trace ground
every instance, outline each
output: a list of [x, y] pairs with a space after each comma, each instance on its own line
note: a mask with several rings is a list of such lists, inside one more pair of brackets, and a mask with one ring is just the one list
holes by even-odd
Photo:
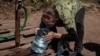
[[[85, 56], [100, 56], [100, 40], [99, 42], [100, 38], [100, 21], [99, 23], [100, 19], [100, 14], [99, 10], [98, 10], [95, 8], [92, 9], [88, 11], [86, 11], [85, 15], [84, 24], [84, 28], [85, 34], [84, 32], [83, 47], [82, 54]], [[9, 53], [9, 51], [9, 49], [1, 50], [0, 48], [0, 56], [24, 56], [26, 52], [26, 54], [29, 52], [26, 50], [27, 46], [29, 47], [28, 49], [30, 49], [30, 46], [31, 46], [30, 43], [25, 44], [27, 45], [20, 46], [20, 48], [12, 48], [10, 51], [11, 51], [13, 52]], [[41, 15], [42, 14], [41, 11], [40, 11], [33, 13], [30, 14], [30, 12], [32, 11], [28, 11], [28, 19], [26, 27], [31, 26], [33, 27], [33, 31], [35, 27], [38, 27], [40, 21]], [[4, 25], [8, 24], [8, 29], [10, 27], [9, 22], [11, 22], [15, 20], [11, 19], [13, 20], [9, 19], [11, 20], [3, 20], [1, 19], [0, 22], [1, 26], [0, 27], [0, 31], [2, 31], [1, 28], [2, 28], [2, 24], [6, 24]], [[64, 33], [66, 32], [62, 29], [64, 28], [59, 28], [61, 29], [58, 29], [61, 34], [61, 32]], [[75, 43], [72, 42], [70, 43], [72, 50], [74, 46], [72, 45]], [[50, 56], [55, 56], [55, 53], [53, 53], [52, 54], [48, 55], [50, 54], [46, 55], [49, 56], [52, 55]], [[3, 14], [3, 17], [0, 13], [0, 18], [2, 18], [5, 16]], [[53, 52], [49, 49], [47, 53], [51, 52]], [[4, 54], [8, 53], [10, 54], [8, 55], [9, 54], [5, 55]], [[32, 56], [32, 55], [25, 55], [28, 56]], [[13, 23], [15, 22], [11, 23], [13, 25], [15, 24]], [[0, 47], [1, 45], [3, 43], [0, 43]], [[3, 27], [5, 28], [6, 27], [7, 29], [7, 26]], [[10, 43], [9, 44], [5, 44], [5, 45], [9, 45]], [[27, 6], [28, 10], [29, 10], [30, 6], [29, 9]], [[10, 17], [8, 16], [7, 16], [8, 18]], [[12, 28], [10, 30], [12, 31], [14, 30], [11, 30]], [[4, 53], [5, 51], [7, 52], [5, 53]], [[4, 51], [3, 53], [2, 51], [3, 51]], [[12, 42], [11, 43], [12, 45]]]

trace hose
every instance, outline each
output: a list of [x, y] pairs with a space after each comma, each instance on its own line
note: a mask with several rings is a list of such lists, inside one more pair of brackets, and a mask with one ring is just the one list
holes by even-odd
[[[23, 23], [20, 28], [20, 31], [23, 31], [26, 24], [27, 20], [28, 17], [26, 8], [23, 6], [22, 7], [24, 10], [24, 18], [25, 18]], [[0, 38], [4, 39], [8, 39], [14, 37], [15, 35], [15, 33], [13, 33], [9, 34], [0, 36]]]

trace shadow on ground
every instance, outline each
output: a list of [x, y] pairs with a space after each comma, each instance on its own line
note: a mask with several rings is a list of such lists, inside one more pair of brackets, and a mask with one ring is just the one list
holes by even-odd
[[85, 48], [90, 51], [95, 52], [96, 52], [96, 56], [100, 56], [100, 44], [92, 43], [86, 43], [84, 44], [84, 48]]

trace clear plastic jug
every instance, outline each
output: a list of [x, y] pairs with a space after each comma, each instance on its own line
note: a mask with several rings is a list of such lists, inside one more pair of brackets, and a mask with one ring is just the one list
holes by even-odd
[[49, 42], [44, 39], [44, 36], [48, 34], [49, 30], [48, 28], [41, 28], [37, 33], [37, 34], [34, 39], [32, 43], [32, 44], [31, 48], [33, 52], [40, 54], [42, 54], [46, 49], [49, 43]]

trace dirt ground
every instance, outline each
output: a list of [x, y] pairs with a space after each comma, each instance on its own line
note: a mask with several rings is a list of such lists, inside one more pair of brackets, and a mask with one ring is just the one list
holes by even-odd
[[[85, 56], [100, 56], [100, 21], [99, 23], [100, 19], [100, 13], [97, 9], [93, 8], [95, 9], [91, 9], [90, 11], [86, 11], [85, 15], [84, 24], [84, 31], [85, 33], [84, 32], [83, 46], [82, 54]], [[38, 27], [40, 21], [41, 15], [42, 14], [39, 10], [38, 12], [31, 14], [28, 14], [28, 20], [27, 24], [31, 26]], [[60, 29], [59, 32], [66, 32], [64, 30]], [[4, 22], [7, 20], [0, 20], [0, 23]], [[71, 48], [75, 47], [73, 46], [73, 42], [69, 45], [71, 45]], [[17, 55], [19, 52], [17, 52], [16, 55], [13, 55], [16, 56], [23, 56], [21, 55]], [[50, 56], [56, 56], [54, 54]], [[49, 52], [52, 50], [48, 50]], [[1, 18], [2, 16], [3, 15], [0, 16]], [[25, 54], [23, 53], [22, 53], [20, 54]], [[9, 20], [8, 21], [12, 21], [10, 20]], [[30, 11], [28, 12], [30, 13]]]

